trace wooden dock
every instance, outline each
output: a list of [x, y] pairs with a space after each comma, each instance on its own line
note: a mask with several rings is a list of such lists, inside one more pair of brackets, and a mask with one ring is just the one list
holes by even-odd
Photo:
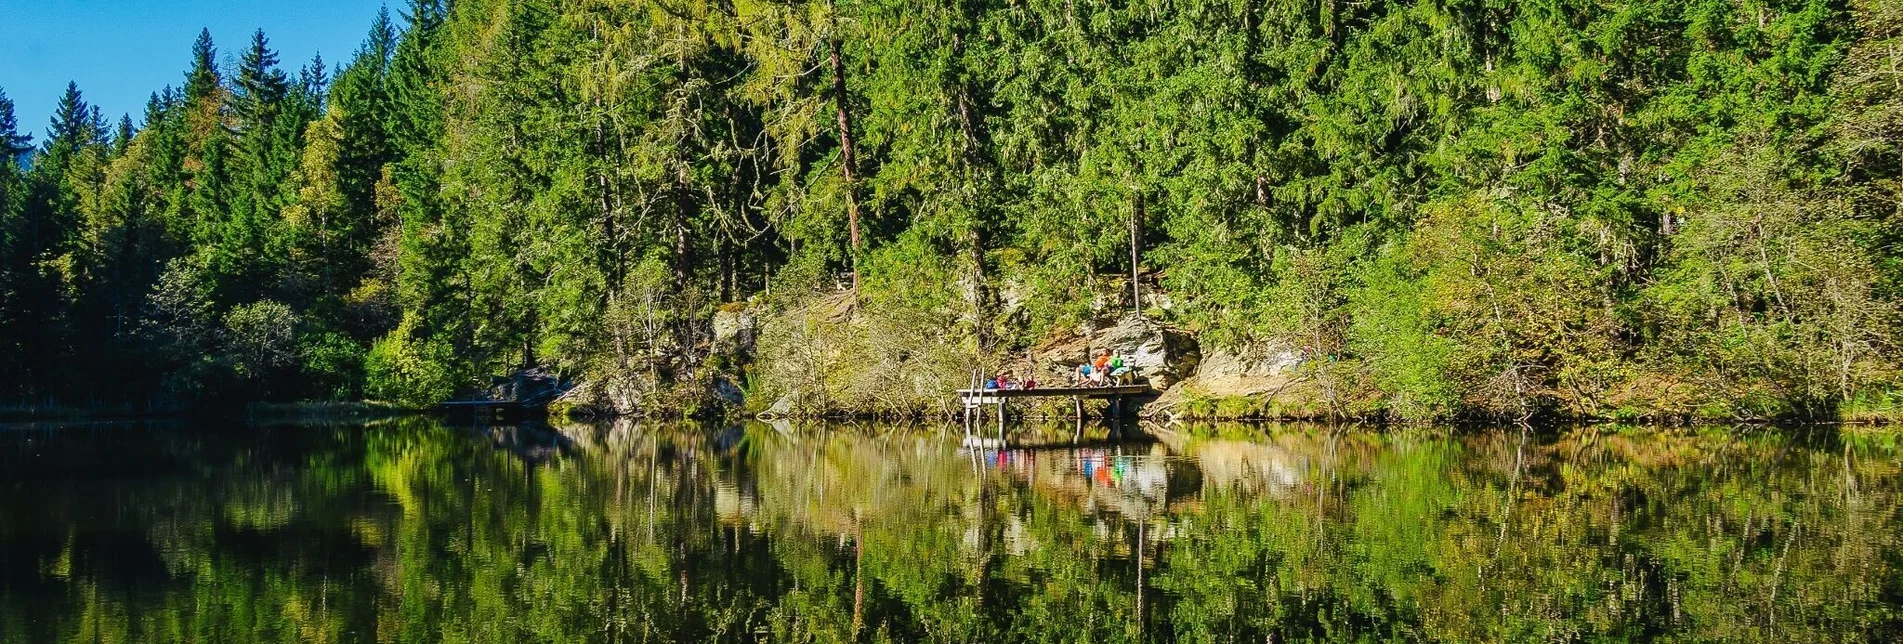
[[437, 409], [442, 412], [458, 415], [470, 412], [478, 421], [515, 421], [538, 416], [546, 411], [546, 403], [542, 403], [508, 400], [461, 400], [439, 403]]
[[1080, 434], [1084, 416], [1083, 401], [1087, 399], [1111, 399], [1113, 416], [1122, 416], [1126, 411], [1126, 401], [1131, 398], [1155, 395], [1156, 391], [1147, 385], [1117, 385], [1093, 387], [1060, 387], [1025, 389], [994, 389], [974, 388], [957, 390], [956, 395], [962, 407], [966, 432], [969, 438], [983, 421], [984, 409], [987, 405], [995, 407], [998, 441], [1003, 441], [1008, 400], [1024, 398], [1057, 398], [1068, 397], [1072, 399]]
[[1154, 393], [1153, 389], [1146, 385], [1123, 385], [1119, 386], [1087, 387], [1058, 387], [1027, 389], [959, 389], [956, 394], [967, 407], [984, 404], [996, 404], [1005, 399], [1016, 398], [1065, 397], [1100, 399], [1112, 399], [1121, 397], [1138, 396]]

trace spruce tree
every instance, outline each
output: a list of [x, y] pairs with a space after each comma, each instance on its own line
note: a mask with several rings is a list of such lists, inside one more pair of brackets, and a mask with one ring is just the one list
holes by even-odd
[[269, 126], [290, 91], [290, 81], [285, 72], [278, 67], [279, 59], [277, 53], [269, 47], [269, 42], [262, 30], [256, 30], [249, 45], [242, 53], [232, 89], [231, 107], [238, 121], [238, 130], [246, 132]]
[[216, 50], [209, 29], [202, 29], [192, 48], [191, 65], [186, 75], [186, 81], [183, 87], [183, 101], [194, 102], [209, 98], [219, 89], [221, 82], [216, 59]]
[[14, 102], [6, 94], [4, 90], [0, 88], [0, 161], [12, 161], [17, 164], [21, 157], [32, 150], [31, 135], [19, 132]]
[[282, 257], [276, 243], [278, 212], [283, 205], [284, 187], [295, 164], [297, 141], [303, 125], [289, 77], [278, 65], [278, 57], [262, 31], [256, 31], [240, 59], [229, 97], [233, 143], [229, 166], [234, 182], [228, 210], [219, 228], [220, 262], [212, 265], [214, 278], [220, 285], [220, 299], [230, 303], [244, 303], [267, 295]]
[[393, 222], [377, 222], [376, 186], [388, 165], [395, 160], [387, 129], [392, 118], [389, 76], [390, 58], [397, 44], [387, 9], [381, 11], [367, 36], [350, 63], [340, 70], [330, 89], [330, 108], [325, 118], [334, 120], [339, 140], [335, 169], [337, 190], [343, 201], [341, 217], [347, 222], [343, 236], [353, 250], [340, 268], [347, 274], [359, 274], [367, 269], [368, 244], [381, 233], [379, 227]]
[[48, 138], [42, 149], [49, 154], [57, 150], [74, 150], [86, 144], [95, 131], [94, 110], [84, 99], [76, 83], [70, 81], [57, 104], [49, 126]]
[[387, 81], [390, 104], [386, 131], [392, 150], [391, 174], [402, 232], [398, 292], [408, 315], [415, 315], [418, 323], [409, 327], [452, 341], [457, 352], [466, 354], [474, 342], [471, 296], [466, 274], [455, 264], [468, 253], [466, 225], [446, 220], [440, 194], [442, 176], [437, 162], [444, 131], [445, 68], [449, 45], [444, 34], [447, 9], [440, 0], [411, 0], [405, 15], [409, 22], [392, 55]]
[[[19, 160], [31, 150], [31, 137], [18, 131], [14, 104], [0, 89], [0, 379], [19, 384], [28, 370], [26, 345], [29, 341], [28, 295], [25, 291], [32, 266], [31, 257], [26, 250], [26, 221], [22, 207], [26, 196]], [[17, 396], [26, 393], [22, 384], [0, 386], [0, 395]]]
[[129, 114], [122, 114], [121, 118], [113, 132], [111, 139], [114, 157], [123, 155], [131, 143], [136, 131]]

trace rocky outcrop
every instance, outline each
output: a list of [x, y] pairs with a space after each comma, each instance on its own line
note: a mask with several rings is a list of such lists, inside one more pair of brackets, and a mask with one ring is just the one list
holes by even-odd
[[573, 385], [547, 369], [540, 367], [520, 368], [507, 376], [493, 377], [489, 389], [478, 393], [475, 399], [482, 400], [515, 402], [531, 405], [546, 404], [573, 389]]
[[1272, 395], [1285, 389], [1298, 378], [1298, 371], [1304, 360], [1299, 352], [1281, 346], [1259, 346], [1244, 348], [1223, 348], [1212, 350], [1188, 384], [1203, 393], [1218, 396], [1249, 396]]
[[1200, 348], [1193, 336], [1177, 328], [1146, 318], [1132, 315], [1112, 322], [1103, 322], [1086, 325], [1075, 334], [1042, 345], [1031, 353], [1041, 379], [1053, 384], [1064, 382], [1074, 368], [1100, 349], [1107, 348], [1136, 368], [1136, 376], [1158, 390], [1166, 389], [1195, 373], [1201, 360]]
[[1304, 366], [1308, 359], [1299, 351], [1281, 344], [1263, 344], [1254, 346], [1215, 348], [1201, 361], [1193, 375], [1146, 406], [1144, 414], [1177, 418], [1221, 419], [1226, 418], [1315, 418], [1329, 415], [1338, 411], [1330, 402], [1329, 393]]
[[716, 354], [733, 357], [738, 361], [744, 361], [753, 355], [758, 327], [758, 320], [751, 312], [743, 308], [733, 309], [724, 308], [715, 312], [712, 321], [713, 349]]
[[1147, 380], [1154, 389], [1165, 389], [1194, 373], [1201, 361], [1200, 347], [1192, 336], [1178, 329], [1138, 316], [1129, 316], [1094, 336], [1092, 344], [1097, 347], [1108, 347], [1114, 354], [1122, 356], [1127, 363], [1134, 366], [1139, 377]]

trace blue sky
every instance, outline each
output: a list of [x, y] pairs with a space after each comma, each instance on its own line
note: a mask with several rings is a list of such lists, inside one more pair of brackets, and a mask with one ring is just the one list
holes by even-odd
[[[201, 28], [210, 28], [222, 63], [230, 65], [256, 29], [263, 28], [287, 70], [293, 73], [320, 52], [331, 69], [345, 62], [358, 47], [384, 0], [304, 0], [296, 2], [217, 0], [0, 0], [0, 87], [16, 104], [20, 129], [34, 135], [36, 144], [43, 138], [55, 105], [68, 80], [76, 81], [88, 102], [99, 106], [112, 121], [129, 113], [137, 123], [149, 95], [168, 84], [179, 86], [189, 65], [191, 46]], [[400, 23], [403, 1], [393, 0], [390, 11]]]

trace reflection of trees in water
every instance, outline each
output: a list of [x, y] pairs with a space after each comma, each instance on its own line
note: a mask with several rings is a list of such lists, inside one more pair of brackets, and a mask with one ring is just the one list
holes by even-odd
[[635, 425], [457, 428], [412, 420], [392, 426], [219, 433], [115, 430], [89, 434], [0, 435], [0, 479], [14, 488], [0, 504], [0, 641], [693, 640], [922, 641], [1423, 639], [1477, 641], [1674, 637], [1702, 640], [1879, 641], [1898, 636], [1898, 452], [1839, 440], [1590, 427], [1549, 436], [1222, 426], [1147, 428], [1148, 441], [1089, 436], [1073, 448], [1055, 431], [1048, 447], [1020, 450], [961, 449], [959, 433], [889, 428], [708, 427]]

